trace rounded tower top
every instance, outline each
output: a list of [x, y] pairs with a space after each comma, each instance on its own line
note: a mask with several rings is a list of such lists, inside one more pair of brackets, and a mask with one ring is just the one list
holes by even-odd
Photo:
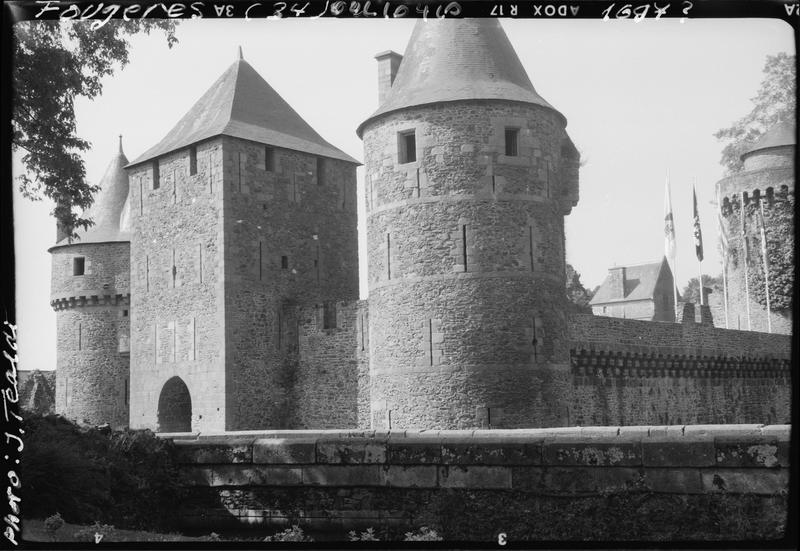
[[95, 201], [85, 215], [94, 221], [94, 225], [85, 230], [77, 230], [77, 239], [63, 238], [54, 247], [73, 244], [130, 241], [129, 229], [121, 227], [121, 219], [127, 203], [129, 187], [128, 176], [124, 168], [129, 163], [122, 149], [122, 136], [120, 135], [119, 149], [110, 162], [99, 184], [100, 188], [95, 197]]
[[361, 138], [365, 125], [372, 120], [387, 113], [410, 107], [434, 103], [464, 100], [506, 100], [533, 104], [554, 110], [566, 124], [566, 118], [538, 94], [498, 20], [486, 19], [431, 20], [417, 22], [391, 88], [376, 112], [358, 126], [357, 133]]
[[761, 137], [742, 153], [741, 158], [742, 160], [751, 155], [766, 149], [788, 146], [792, 146], [796, 145], [795, 126], [794, 122], [789, 121], [785, 122], [780, 122], [765, 132]]

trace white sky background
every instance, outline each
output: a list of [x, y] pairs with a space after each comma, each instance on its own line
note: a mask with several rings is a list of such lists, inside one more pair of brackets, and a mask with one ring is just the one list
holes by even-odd
[[[748, 113], [760, 84], [765, 57], [779, 52], [796, 53], [791, 26], [777, 20], [709, 20], [577, 21], [505, 20], [501, 22], [539, 94], [568, 118], [568, 132], [586, 162], [580, 171], [580, 202], [566, 219], [567, 259], [581, 274], [585, 288], [591, 289], [602, 282], [610, 266], [657, 260], [663, 255], [663, 204], [665, 173], [669, 169], [677, 238], [679, 288], [698, 273], [691, 232], [691, 184], [696, 177], [705, 249], [704, 274], [721, 273], [716, 234], [713, 184], [724, 175], [719, 162], [722, 146], [712, 134]], [[303, 20], [197, 20], [180, 22], [177, 32], [179, 43], [170, 50], [162, 33], [133, 38], [129, 65], [105, 81], [103, 95], [94, 101], [76, 100], [77, 134], [94, 145], [85, 160], [90, 183], [99, 182], [122, 134], [126, 156], [132, 160], [160, 140], [235, 59], [240, 44], [246, 60], [329, 142], [361, 161], [364, 149], [354, 130], [377, 106], [377, 64], [373, 54], [389, 49], [403, 53], [415, 20]], [[14, 205], [18, 331], [21, 369], [55, 369], [56, 317], [49, 304], [50, 256], [45, 250], [54, 244], [55, 228], [48, 202], [31, 203], [15, 190]], [[363, 166], [358, 171], [360, 231], [361, 293], [366, 297], [366, 259], [363, 226]], [[22, 165], [15, 156], [13, 169], [18, 175]]]

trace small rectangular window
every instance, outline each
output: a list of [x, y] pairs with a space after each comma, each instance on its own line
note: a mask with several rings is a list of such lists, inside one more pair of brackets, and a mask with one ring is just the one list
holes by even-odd
[[518, 146], [519, 128], [505, 128], [505, 156], [518, 156]]
[[194, 145], [190, 147], [189, 162], [189, 174], [194, 176], [197, 172], [197, 149]]
[[288, 256], [282, 256], [281, 259], [281, 268], [284, 269], [288, 269]]
[[85, 274], [85, 257], [75, 257], [73, 260], [73, 276], [81, 276]]
[[325, 174], [325, 160], [319, 156], [317, 159], [317, 185], [325, 185], [326, 181]]
[[264, 167], [265, 171], [274, 172], [275, 168], [275, 153], [274, 148], [267, 146], [266, 145], [264, 151], [265, 155], [264, 162]]
[[128, 310], [123, 310], [122, 314], [124, 318], [125, 317], [128, 317]]
[[399, 133], [398, 150], [399, 157], [398, 162], [401, 164], [408, 163], [416, 161], [416, 147], [415, 130], [403, 132]]
[[153, 178], [153, 185], [152, 189], [154, 190], [159, 189], [160, 185], [160, 179], [159, 164], [157, 159], [152, 162]]

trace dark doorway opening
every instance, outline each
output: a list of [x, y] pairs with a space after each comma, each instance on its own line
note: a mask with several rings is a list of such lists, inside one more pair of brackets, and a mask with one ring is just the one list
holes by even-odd
[[157, 432], [190, 432], [192, 411], [190, 392], [181, 377], [174, 376], [165, 383], [159, 396], [157, 417], [158, 421]]

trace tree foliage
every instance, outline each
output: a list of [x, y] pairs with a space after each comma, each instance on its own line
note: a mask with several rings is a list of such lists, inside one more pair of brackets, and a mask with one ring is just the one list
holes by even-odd
[[[687, 286], [684, 287], [682, 294], [682, 300], [685, 302], [692, 302], [698, 304], [700, 303], [700, 295], [699, 291], [698, 278], [694, 277], [689, 280]], [[703, 287], [710, 288], [712, 293], [722, 296], [724, 292], [722, 275], [714, 276], [703, 275]]]
[[717, 139], [726, 142], [720, 161], [730, 175], [742, 170], [743, 164], [739, 157], [747, 148], [769, 129], [779, 122], [794, 121], [796, 116], [796, 82], [795, 55], [789, 55], [783, 52], [773, 56], [768, 56], [763, 71], [765, 75], [757, 95], [751, 99], [754, 105], [750, 113], [727, 128], [723, 128], [714, 134]]
[[127, 22], [111, 21], [99, 28], [92, 29], [89, 22], [32, 21], [17, 23], [14, 28], [12, 134], [13, 150], [24, 152], [22, 160], [27, 172], [19, 177], [22, 195], [34, 200], [50, 197], [56, 205], [52, 213], [63, 227], [72, 233], [79, 227], [87, 228], [92, 222], [75, 213], [89, 207], [98, 188], [87, 183], [83, 154], [92, 145], [77, 135], [74, 105], [76, 97], [94, 98], [102, 93], [103, 79], [128, 63], [129, 37], [139, 32], [164, 31], [169, 48], [176, 42], [174, 22], [162, 20], [132, 20]]
[[568, 262], [566, 265], [566, 290], [568, 301], [572, 307], [572, 311], [578, 313], [592, 313], [589, 303], [594, 293], [586, 290], [580, 280], [580, 274]]

